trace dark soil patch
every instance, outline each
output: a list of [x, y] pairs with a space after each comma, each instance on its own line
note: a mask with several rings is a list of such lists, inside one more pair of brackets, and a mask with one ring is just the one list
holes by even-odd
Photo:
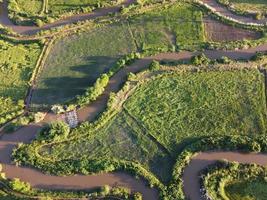
[[227, 41], [231, 41], [247, 39], [258, 39], [261, 37], [261, 33], [259, 32], [243, 29], [228, 25], [222, 23], [213, 19], [207, 18], [204, 21], [206, 33], [206, 37], [208, 41], [218, 42]]

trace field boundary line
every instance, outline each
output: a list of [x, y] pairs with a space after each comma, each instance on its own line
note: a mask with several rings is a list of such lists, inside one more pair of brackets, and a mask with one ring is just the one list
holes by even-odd
[[129, 23], [128, 18], [126, 21], [126, 25], [129, 32], [134, 42], [136, 50], [139, 51], [140, 50], [135, 36], [134, 35], [132, 31], [131, 26]]
[[25, 101], [26, 106], [26, 110], [29, 109], [32, 97], [33, 91], [34, 90], [36, 85], [37, 79], [44, 66], [45, 62], [46, 59], [51, 49], [52, 45], [55, 40], [54, 38], [53, 38], [46, 42], [46, 43], [37, 61], [36, 66], [34, 70], [31, 78], [29, 82], [30, 83], [30, 87], [29, 87]]
[[263, 68], [264, 69], [259, 69], [259, 71], [263, 74], [264, 78], [264, 89], [263, 90], [265, 99], [266, 111], [267, 109], [267, 69]]
[[150, 139], [151, 140], [162, 150], [172, 158], [173, 158], [173, 157], [170, 151], [162, 144], [151, 134], [150, 133], [146, 128], [146, 127], [139, 122], [140, 121], [136, 119], [127, 109], [123, 107], [123, 111], [125, 111], [125, 114], [129, 116], [140, 128], [144, 134], [145, 135], [149, 137]]

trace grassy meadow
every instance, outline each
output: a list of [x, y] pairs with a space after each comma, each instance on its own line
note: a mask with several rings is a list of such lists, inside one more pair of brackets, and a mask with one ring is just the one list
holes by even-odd
[[267, 199], [267, 182], [263, 179], [252, 179], [254, 180], [239, 181], [228, 183], [225, 187], [225, 192], [227, 197], [232, 200], [263, 200]]
[[136, 120], [143, 124], [147, 131], [154, 136], [157, 140], [171, 151], [176, 152], [183, 144], [205, 136], [218, 135], [248, 135], [261, 134], [266, 132], [266, 105], [264, 87], [264, 78], [262, 74], [256, 70], [250, 71], [219, 71], [195, 73], [169, 74], [161, 76], [139, 87], [134, 94], [126, 103], [124, 107]]
[[117, 3], [121, 1], [119, 0], [67, 0], [69, 1], [63, 0], [48, 0], [48, 13], [53, 15], [57, 15], [72, 12], [78, 12], [89, 11], [95, 7], [107, 7]]
[[137, 42], [139, 48], [146, 50], [152, 49], [165, 51], [172, 50], [192, 48], [192, 46], [196, 46], [205, 41], [204, 33], [204, 29], [202, 19], [202, 12], [195, 7], [190, 4], [184, 3], [177, 3], [165, 8], [160, 8], [149, 11], [143, 14], [129, 19], [129, 25]]
[[38, 58], [41, 51], [41, 46], [37, 43], [28, 43], [28, 44], [8, 42], [0, 39], [0, 81], [0, 124], [4, 123], [5, 121], [9, 120], [17, 115], [23, 109], [24, 105], [24, 100], [26, 96], [27, 90], [29, 86], [29, 82], [32, 73], [34, 69]]
[[49, 106], [53, 104], [62, 103], [71, 99], [77, 95], [84, 93], [87, 87], [92, 86], [100, 75], [108, 71], [110, 67], [112, 67], [119, 58], [132, 52], [136, 51], [136, 47], [129, 31], [125, 25], [121, 24], [116, 24], [87, 32], [86, 32], [61, 39], [54, 45], [47, 59], [43, 70], [40, 75], [38, 82], [38, 86], [33, 95], [32, 104], [38, 106], [40, 105]]
[[246, 0], [217, 0], [220, 2], [224, 4], [229, 4], [235, 9], [242, 12], [250, 12], [267, 13], [267, 2], [264, 0], [252, 0], [254, 1]]

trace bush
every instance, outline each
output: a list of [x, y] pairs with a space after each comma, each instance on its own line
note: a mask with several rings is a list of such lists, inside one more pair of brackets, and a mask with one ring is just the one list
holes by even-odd
[[44, 24], [44, 22], [42, 20], [38, 19], [36, 20], [36, 24], [38, 27], [42, 27]]
[[191, 61], [192, 63], [192, 64], [200, 66], [198, 65], [207, 65], [211, 63], [211, 60], [210, 59], [206, 57], [206, 55], [202, 53], [202, 54], [192, 57]]
[[88, 104], [93, 101], [104, 92], [105, 88], [108, 84], [109, 80], [109, 76], [106, 74], [102, 74], [100, 78], [98, 78], [93, 87], [88, 88], [84, 95], [78, 96], [77, 98], [78, 102], [77, 100], [78, 105], [83, 105]]
[[138, 192], [134, 194], [133, 199], [134, 200], [142, 200], [143, 198], [141, 193]]
[[104, 185], [101, 189], [101, 193], [100, 191], [101, 195], [105, 196], [109, 194], [111, 190], [110, 186], [106, 185]]
[[41, 140], [47, 140], [52, 141], [50, 140], [57, 141], [66, 139], [70, 132], [70, 128], [65, 122], [59, 121], [58, 122], [54, 122], [43, 128], [38, 135], [37, 138]]
[[10, 187], [14, 190], [19, 192], [26, 193], [30, 191], [31, 189], [31, 188], [30, 184], [26, 182], [20, 181], [20, 179], [16, 178], [14, 179], [10, 182]]
[[264, 18], [264, 15], [261, 13], [256, 13], [255, 18], [256, 20], [260, 20]]
[[34, 122], [37, 123], [41, 122], [44, 118], [45, 118], [46, 114], [41, 112], [38, 112], [34, 114]]
[[158, 71], [160, 68], [160, 63], [157, 61], [153, 60], [150, 65], [149, 68], [151, 71]]
[[56, 114], [60, 114], [65, 112], [64, 108], [60, 105], [53, 105], [51, 109], [52, 112]]

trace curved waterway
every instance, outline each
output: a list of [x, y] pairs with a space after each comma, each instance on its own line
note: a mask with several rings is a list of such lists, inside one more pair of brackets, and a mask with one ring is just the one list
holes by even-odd
[[[78, 175], [65, 177], [53, 176], [45, 174], [35, 169], [27, 167], [17, 167], [12, 164], [11, 155], [12, 151], [18, 143], [31, 143], [42, 124], [31, 124], [11, 134], [2, 135], [0, 142], [0, 162], [3, 163], [3, 168], [8, 178], [19, 178], [30, 183], [34, 187], [48, 189], [91, 189], [105, 185], [118, 186], [124, 186], [129, 188], [133, 191], [142, 193], [145, 200], [154, 200], [158, 199], [158, 193], [156, 189], [149, 188], [144, 180], [138, 180], [131, 176], [123, 172], [119, 172], [85, 176], [86, 175]], [[141, 59], [132, 64], [132, 65], [122, 69], [111, 78], [109, 83], [104, 92], [96, 101], [78, 111], [79, 121], [92, 120], [105, 109], [109, 96], [110, 92], [117, 92], [125, 81], [129, 72], [135, 73], [148, 67], [152, 60], [189, 60], [192, 56], [200, 54], [200, 52], [181, 52], [179, 53], [164, 53], [154, 56]], [[199, 200], [199, 184], [197, 172], [213, 162], [220, 159], [227, 159], [231, 161], [236, 161], [244, 163], [255, 163], [263, 165], [267, 164], [267, 156], [262, 154], [244, 154], [232, 152], [208, 152], [201, 153], [196, 156], [185, 170], [184, 177], [184, 190], [187, 196], [194, 200]], [[120, 6], [109, 8], [99, 9], [94, 12], [87, 14], [76, 15], [48, 24], [41, 28], [33, 26], [18, 26], [13, 24], [7, 17], [7, 0], [4, 0], [0, 12], [0, 23], [11, 28], [16, 32], [22, 34], [29, 34], [34, 35], [36, 32], [83, 20], [90, 19], [106, 15], [111, 12], [119, 12]], [[233, 51], [213, 50], [206, 50], [203, 54], [212, 59], [220, 58], [226, 56], [232, 59], [250, 59], [257, 52], [267, 51], [267, 43], [253, 48], [242, 50]], [[43, 123], [52, 122], [62, 117], [48, 114]], [[215, 3], [215, 0], [202, 0], [219, 10], [223, 7]], [[123, 5], [130, 5], [135, 0], [126, 0]], [[229, 13], [223, 10], [220, 12]]]
[[254, 153], [247, 154], [236, 152], [204, 152], [197, 154], [191, 161], [187, 167], [185, 168], [183, 176], [184, 186], [184, 191], [187, 198], [191, 200], [201, 200], [200, 188], [200, 184], [199, 173], [202, 170], [215, 163], [216, 163], [216, 161], [225, 159], [229, 161], [242, 163], [243, 164], [250, 164], [254, 163], [262, 166], [266, 166], [267, 164], [267, 154], [252, 154]]

